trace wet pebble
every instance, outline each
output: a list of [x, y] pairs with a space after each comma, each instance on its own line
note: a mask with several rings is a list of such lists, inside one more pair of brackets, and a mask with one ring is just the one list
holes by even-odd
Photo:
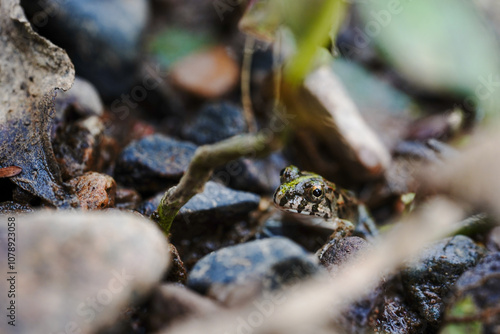
[[65, 122], [57, 129], [56, 136], [53, 142], [54, 153], [57, 161], [61, 169], [63, 179], [68, 179], [80, 176], [84, 173], [91, 170], [98, 170], [105, 164], [101, 161], [101, 149], [103, 149], [104, 129], [104, 124], [98, 116], [92, 116], [87, 118], [78, 120], [74, 122]]
[[[203, 192], [195, 196], [183, 206], [174, 221], [180, 224], [183, 222], [188, 222], [191, 224], [202, 224], [209, 223], [210, 221], [219, 223], [224, 222], [233, 221], [240, 218], [243, 218], [258, 207], [260, 200], [259, 196], [248, 192], [238, 191], [228, 188], [218, 183], [209, 180], [205, 185]], [[209, 234], [209, 230], [203, 231]], [[197, 234], [202, 232], [197, 230]]]
[[95, 172], [89, 172], [81, 176], [73, 179], [68, 182], [74, 188], [83, 210], [95, 210], [113, 207], [115, 203], [116, 189], [116, 183], [114, 179], [107, 175]]
[[212, 300], [195, 293], [181, 285], [173, 284], [164, 284], [155, 289], [148, 311], [148, 330], [152, 332], [167, 327], [173, 323], [179, 321], [185, 321], [187, 318], [205, 316], [222, 310], [223, 309]]
[[[16, 301], [18, 303], [16, 329], [20, 333], [65, 333], [70, 332], [95, 333], [117, 322], [121, 313], [127, 306], [143, 301], [163, 276], [169, 263], [168, 244], [162, 232], [151, 222], [136, 215], [117, 211], [107, 212], [59, 212], [55, 213], [43, 212], [18, 217], [17, 232], [20, 237], [16, 245], [18, 249], [15, 269], [18, 273], [16, 283], [17, 290]], [[7, 269], [7, 250], [2, 247], [0, 265]], [[0, 237], [7, 236], [7, 224], [0, 224]], [[0, 304], [5, 305], [7, 293], [0, 298]]]
[[477, 263], [483, 254], [483, 250], [473, 242], [470, 238], [460, 235], [453, 237], [444, 239], [424, 249], [418, 259], [411, 263], [402, 271], [401, 276], [404, 289], [412, 305], [426, 321], [435, 325], [441, 320], [444, 306], [443, 300], [448, 294], [456, 281], [462, 273]]
[[196, 149], [195, 145], [189, 142], [181, 141], [159, 134], [155, 134], [130, 143], [122, 152], [118, 159], [115, 171], [116, 180], [127, 186], [132, 187], [139, 191], [155, 192], [164, 190], [178, 181], [187, 168]]
[[116, 190], [115, 202], [115, 206], [118, 208], [123, 209], [135, 209], [139, 205], [141, 198], [141, 197], [135, 190], [131, 189], [118, 187]]
[[272, 238], [253, 241], [218, 250], [202, 258], [191, 271], [188, 278], [188, 286], [198, 292], [211, 297], [228, 305], [240, 304], [255, 296], [262, 291], [276, 289], [319, 272], [319, 267], [311, 255], [302, 248], [288, 239], [280, 237]]
[[244, 118], [242, 109], [237, 105], [227, 102], [217, 102], [208, 104], [202, 107], [192, 122], [183, 128], [183, 137], [188, 140], [193, 142], [199, 145], [210, 144], [223, 140], [236, 135], [241, 134], [247, 131], [247, 126]]
[[262, 194], [272, 194], [276, 188], [280, 185], [280, 180], [279, 176], [282, 169], [289, 165], [281, 153], [274, 153], [265, 158], [259, 159], [251, 159], [245, 158], [230, 162], [223, 167], [218, 169], [214, 173], [214, 177], [220, 180], [232, 188], [242, 190], [254, 192]]
[[500, 299], [500, 252], [496, 252], [488, 255], [476, 266], [470, 269], [461, 276], [457, 281], [455, 285], [452, 300], [447, 308], [447, 313], [450, 314], [452, 309], [463, 302], [467, 303], [470, 301], [474, 309], [473, 314], [467, 314], [470, 316], [479, 315], [482, 325], [482, 333], [498, 333], [500, 326], [500, 315], [499, 311]]
[[92, 84], [83, 78], [76, 76], [72, 88], [67, 91], [58, 91], [55, 101], [55, 109], [58, 117], [60, 117], [71, 108], [79, 117], [99, 116], [103, 116], [103, 105], [98, 92]]
[[327, 269], [330, 274], [334, 275], [338, 273], [342, 266], [358, 256], [360, 251], [365, 250], [369, 247], [369, 243], [360, 237], [353, 236], [344, 238], [333, 240], [328, 243], [320, 249], [317, 253], [321, 265], [322, 265]]

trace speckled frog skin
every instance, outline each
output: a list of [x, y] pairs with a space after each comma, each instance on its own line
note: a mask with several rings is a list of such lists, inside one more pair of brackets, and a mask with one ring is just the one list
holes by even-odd
[[289, 166], [282, 170], [280, 177], [280, 185], [274, 194], [274, 202], [280, 209], [291, 212], [320, 217], [330, 220], [342, 221], [339, 228], [342, 235], [347, 235], [351, 233], [354, 227], [350, 221], [356, 221], [356, 210], [357, 202], [354, 197], [343, 190], [336, 188], [335, 184], [314, 173], [301, 171], [296, 166]]

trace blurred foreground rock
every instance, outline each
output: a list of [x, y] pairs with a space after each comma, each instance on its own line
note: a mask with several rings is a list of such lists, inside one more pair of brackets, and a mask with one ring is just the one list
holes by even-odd
[[[45, 212], [17, 216], [16, 266], [12, 270], [17, 271], [16, 282], [16, 292], [17, 318], [15, 333], [65, 333], [69, 332], [94, 333], [101, 329], [114, 324], [125, 307], [141, 301], [148, 295], [164, 274], [169, 263], [168, 244], [162, 232], [151, 222], [133, 214], [127, 214], [117, 211], [111, 211], [104, 213], [87, 213], [79, 211], [75, 212], [49, 213]], [[0, 263], [3, 268], [7, 268], [7, 248], [2, 246]], [[7, 224], [0, 224], [0, 236], [3, 244], [7, 239]], [[0, 296], [0, 305], [8, 305], [6, 292]], [[7, 291], [5, 286], [7, 282], [3, 279], [2, 288]], [[0, 332], [5, 333], [10, 331], [3, 327]], [[6, 326], [6, 322], [2, 321], [1, 326]]]

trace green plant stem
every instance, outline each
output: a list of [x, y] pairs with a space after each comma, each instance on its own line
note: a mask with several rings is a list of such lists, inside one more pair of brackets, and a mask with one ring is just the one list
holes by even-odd
[[255, 134], [249, 134], [232, 137], [212, 145], [205, 145], [200, 147], [196, 150], [193, 158], [187, 170], [181, 179], [178, 185], [171, 188], [165, 192], [156, 211], [151, 217], [154, 220], [159, 224], [164, 233], [168, 236], [174, 219], [181, 208], [184, 205], [195, 195], [203, 191], [205, 184], [212, 175], [213, 169], [231, 161], [243, 157], [257, 157], [264, 156], [277, 149], [281, 146], [281, 140], [279, 134], [262, 131]]

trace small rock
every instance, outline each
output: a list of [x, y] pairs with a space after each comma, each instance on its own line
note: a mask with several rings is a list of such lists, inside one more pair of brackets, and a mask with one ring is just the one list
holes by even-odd
[[247, 131], [247, 126], [244, 118], [242, 109], [234, 104], [226, 102], [206, 104], [198, 113], [194, 121], [183, 129], [183, 137], [199, 145], [210, 144], [223, 140], [236, 135], [241, 134]]
[[[236, 244], [251, 237], [254, 226], [257, 222], [252, 222], [248, 217], [249, 213], [258, 208], [260, 197], [251, 193], [233, 190], [217, 183], [210, 181], [205, 184], [204, 192], [196, 195], [181, 208], [173, 223], [171, 240], [183, 256], [183, 260], [187, 268], [191, 268], [200, 258], [209, 253], [220, 248]], [[158, 203], [162, 196], [158, 196]]]
[[148, 320], [148, 331], [153, 332], [166, 327], [177, 321], [184, 321], [188, 318], [208, 315], [223, 310], [209, 298], [203, 297], [182, 286], [174, 284], [164, 284], [155, 289], [148, 311], [149, 315]]
[[107, 175], [94, 172], [89, 172], [81, 176], [70, 180], [69, 183], [74, 188], [80, 202], [80, 204], [83, 210], [95, 210], [113, 207], [115, 203], [116, 189], [116, 183], [113, 178]]
[[103, 137], [104, 125], [99, 117], [92, 116], [72, 123], [63, 124], [57, 130], [56, 136], [53, 142], [54, 153], [61, 170], [62, 175], [65, 180], [80, 176], [84, 173], [93, 170], [98, 170], [98, 166], [103, 164], [100, 161], [100, 153]]
[[187, 168], [196, 149], [195, 145], [189, 142], [179, 141], [160, 134], [155, 134], [129, 144], [122, 152], [118, 159], [115, 171], [115, 176], [118, 181], [139, 191], [143, 191], [152, 192], [164, 190], [180, 179]]
[[[55, 109], [57, 114], [63, 114], [67, 109], [71, 108], [72, 112], [76, 112], [80, 117], [99, 116], [103, 116], [103, 105], [98, 92], [92, 84], [86, 80], [77, 76], [71, 88], [67, 92], [59, 91], [55, 101]], [[57, 115], [62, 116], [64, 115]]]
[[115, 201], [115, 205], [117, 208], [124, 209], [134, 209], [139, 205], [141, 198], [141, 197], [135, 190], [131, 189], [124, 188], [118, 187], [116, 191]]
[[466, 314], [463, 316], [479, 316], [483, 327], [482, 333], [498, 333], [500, 326], [500, 315], [499, 311], [500, 299], [500, 251], [487, 256], [476, 266], [468, 270], [457, 280], [455, 285], [452, 299], [447, 308], [447, 314], [450, 314], [453, 308], [459, 304], [471, 299], [471, 303], [474, 309], [473, 314]]
[[175, 85], [183, 90], [205, 98], [217, 98], [227, 93], [237, 85], [239, 74], [239, 68], [235, 61], [228, 53], [224, 47], [220, 46], [190, 55], [174, 64], [171, 71], [172, 80]]
[[274, 153], [263, 159], [251, 159], [245, 158], [230, 162], [223, 167], [214, 172], [214, 177], [234, 189], [249, 191], [262, 194], [272, 194], [280, 184], [279, 174], [282, 169], [289, 165], [281, 153]]
[[483, 250], [473, 242], [470, 238], [460, 235], [453, 237], [444, 239], [425, 249], [421, 254], [419, 259], [410, 264], [402, 271], [401, 276], [404, 289], [415, 309], [417, 309], [422, 317], [430, 323], [436, 325], [442, 316], [444, 307], [443, 300], [448, 294], [456, 281], [464, 271], [476, 264], [483, 254]]
[[[260, 201], [260, 196], [246, 192], [233, 190], [215, 182], [209, 181], [205, 185], [203, 192], [196, 195], [183, 206], [174, 221], [180, 225], [189, 224], [192, 226], [195, 224], [205, 224], [211, 222], [221, 223], [235, 220], [247, 216], [249, 212], [257, 209]], [[210, 233], [211, 227], [204, 229], [200, 226], [206, 233]], [[197, 235], [205, 232], [198, 231]]]
[[279, 237], [259, 240], [224, 248], [209, 254], [201, 259], [190, 272], [188, 280], [188, 286], [196, 291], [229, 305], [239, 304], [245, 301], [266, 289], [274, 290], [291, 280], [296, 280], [311, 276], [319, 271], [319, 266], [305, 250], [288, 239]]
[[[168, 244], [162, 232], [150, 221], [131, 214], [117, 211], [107, 212], [41, 212], [17, 217], [16, 234], [20, 236], [17, 242], [16, 265], [16, 305], [22, 306], [17, 309], [16, 333], [65, 333], [70, 332], [95, 333], [117, 322], [122, 311], [128, 306], [143, 301], [163, 276], [169, 262]], [[3, 246], [0, 250], [0, 266], [7, 269], [7, 249]], [[0, 237], [5, 245], [7, 233], [7, 224], [0, 224]], [[0, 295], [0, 305], [7, 305], [7, 293]]]
[[344, 238], [333, 240], [328, 243], [317, 252], [320, 264], [324, 266], [330, 274], [334, 275], [338, 273], [342, 266], [357, 257], [359, 252], [367, 249], [369, 246], [368, 242], [359, 237], [353, 236]]
[[18, 202], [9, 201], [5, 201], [7, 202], [1, 202], [0, 205], [0, 214], [28, 213], [33, 211], [33, 209], [30, 205], [17, 203]]

